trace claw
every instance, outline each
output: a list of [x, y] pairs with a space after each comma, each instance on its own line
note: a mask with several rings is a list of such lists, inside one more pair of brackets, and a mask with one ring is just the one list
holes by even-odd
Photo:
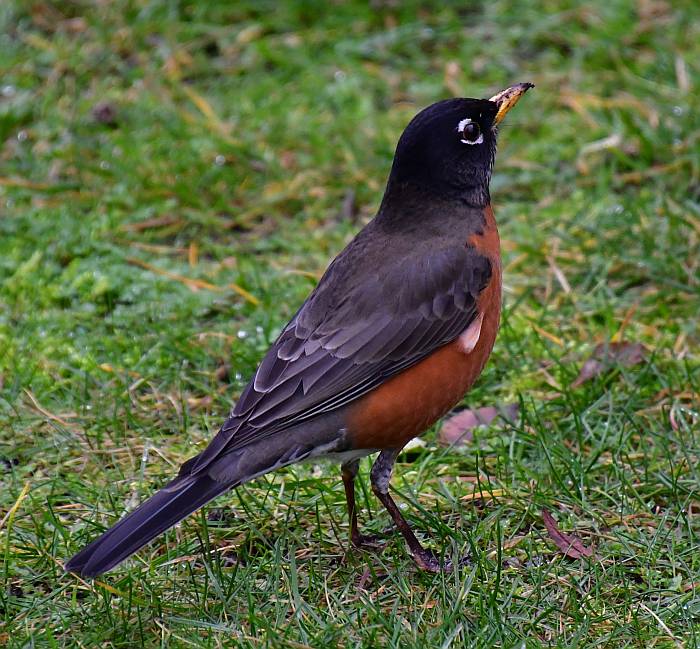
[[375, 551], [383, 549], [385, 547], [385, 543], [381, 542], [381, 538], [377, 535], [364, 535], [359, 533], [351, 536], [351, 541], [354, 547], [363, 550], [370, 550]]
[[419, 551], [412, 552], [412, 557], [419, 568], [428, 572], [437, 573], [443, 572], [448, 573], [453, 571], [453, 562], [447, 559], [443, 564], [436, 554], [431, 550], [423, 548]]

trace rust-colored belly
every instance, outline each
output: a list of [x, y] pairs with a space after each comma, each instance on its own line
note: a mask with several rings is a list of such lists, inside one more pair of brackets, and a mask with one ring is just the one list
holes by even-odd
[[428, 357], [402, 373], [395, 376], [357, 401], [349, 410], [347, 423], [348, 433], [353, 447], [372, 449], [399, 448], [424, 431], [459, 402], [479, 376], [493, 348], [499, 324], [501, 305], [501, 269], [498, 233], [491, 208], [485, 209], [486, 225], [483, 235], [473, 235], [467, 243], [489, 257], [492, 263], [492, 278], [477, 300], [477, 310], [483, 317], [478, 340], [471, 351], [466, 353], [459, 339], [442, 347]]

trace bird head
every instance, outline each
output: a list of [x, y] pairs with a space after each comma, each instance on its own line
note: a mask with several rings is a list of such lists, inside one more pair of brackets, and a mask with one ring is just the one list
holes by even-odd
[[475, 206], [484, 206], [489, 200], [488, 188], [495, 157], [498, 126], [505, 116], [533, 84], [521, 83], [509, 87], [488, 99], [457, 98], [441, 101], [426, 108], [416, 115], [405, 129], [398, 143], [387, 190], [409, 184], [430, 194], [458, 198]]

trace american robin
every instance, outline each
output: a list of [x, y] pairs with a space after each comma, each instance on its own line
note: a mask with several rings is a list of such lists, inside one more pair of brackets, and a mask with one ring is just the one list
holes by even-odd
[[353, 544], [360, 547], [369, 541], [358, 530], [354, 485], [360, 457], [380, 452], [371, 470], [372, 489], [396, 523], [419, 567], [433, 572], [444, 568], [432, 552], [422, 547], [387, 490], [394, 462], [405, 444], [428, 428], [462, 398], [480, 374], [493, 347], [499, 323], [501, 302], [501, 267], [498, 232], [490, 202], [489, 184], [496, 151], [497, 126], [532, 83], [519, 83], [486, 100], [466, 98], [441, 100], [415, 115], [400, 138], [379, 212], [332, 262], [318, 284], [270, 348], [226, 421], [205, 451], [183, 463], [176, 478], [69, 560], [65, 569], [91, 578], [112, 568], [167, 529], [223, 492], [275, 469], [312, 458], [331, 458], [341, 463]]

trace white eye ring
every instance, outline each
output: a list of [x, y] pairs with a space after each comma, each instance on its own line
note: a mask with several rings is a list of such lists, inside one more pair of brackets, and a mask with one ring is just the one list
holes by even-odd
[[[461, 143], [472, 145], [475, 145], [483, 143], [483, 132], [480, 132], [479, 136], [476, 140], [472, 141], [466, 140], [462, 138], [460, 140]], [[456, 129], [458, 133], [461, 133], [466, 125], [471, 123], [474, 121], [470, 118], [465, 118], [459, 122]]]

